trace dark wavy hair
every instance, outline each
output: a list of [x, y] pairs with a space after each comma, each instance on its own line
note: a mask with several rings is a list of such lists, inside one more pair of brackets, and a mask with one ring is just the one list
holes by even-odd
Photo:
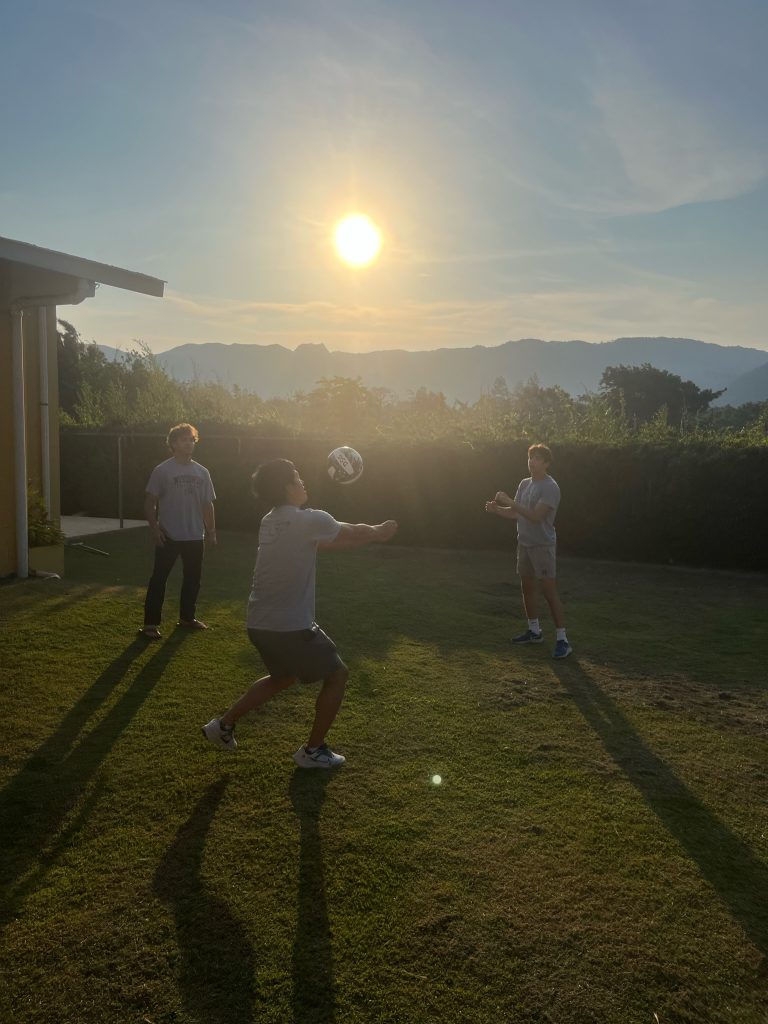
[[260, 465], [252, 477], [252, 490], [258, 500], [270, 509], [285, 503], [287, 487], [294, 482], [296, 469], [293, 463], [286, 459], [277, 459]]

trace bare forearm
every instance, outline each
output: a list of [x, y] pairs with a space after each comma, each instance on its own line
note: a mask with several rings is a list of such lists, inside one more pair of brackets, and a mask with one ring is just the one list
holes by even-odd
[[146, 518], [156, 546], [162, 546], [165, 541], [165, 535], [159, 523], [159, 505], [157, 497], [146, 493], [144, 510]]
[[158, 524], [158, 507], [157, 498], [152, 495], [147, 495], [145, 499], [144, 509], [145, 517], [150, 527], [154, 529]]
[[391, 519], [383, 523], [374, 526], [367, 524], [342, 524], [342, 528], [334, 541], [317, 545], [323, 549], [351, 549], [374, 543], [381, 543], [390, 539], [397, 532], [397, 523]]
[[514, 512], [516, 516], [520, 516], [533, 523], [541, 522], [547, 514], [548, 509], [537, 506], [533, 508], [529, 508], [517, 502], [513, 502], [510, 507]]
[[359, 547], [375, 542], [378, 538], [375, 526], [367, 524], [350, 524], [352, 533], [340, 539], [339, 546], [352, 548]]
[[498, 501], [498, 495], [497, 498], [492, 501], [486, 502], [485, 508], [486, 512], [496, 515], [502, 518], [516, 519], [517, 515], [514, 510]]
[[214, 507], [212, 503], [204, 504], [202, 511], [203, 519], [205, 527], [207, 533], [216, 533]]

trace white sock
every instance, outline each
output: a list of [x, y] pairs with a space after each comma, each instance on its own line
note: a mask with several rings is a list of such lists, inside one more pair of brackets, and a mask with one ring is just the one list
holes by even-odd
[[537, 634], [541, 632], [541, 629], [538, 618], [534, 619], [527, 619], [528, 627], [531, 632], [537, 633]]
[[556, 640], [558, 641], [563, 640], [567, 642], [566, 630], [564, 627], [556, 629]]

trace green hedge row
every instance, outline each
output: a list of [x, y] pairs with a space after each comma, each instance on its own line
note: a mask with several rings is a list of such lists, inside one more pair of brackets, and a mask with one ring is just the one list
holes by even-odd
[[[621, 446], [566, 444], [557, 446], [551, 473], [561, 486], [562, 502], [557, 521], [560, 552], [564, 554], [626, 560], [768, 571], [768, 551], [759, 526], [768, 504], [768, 448], [727, 450], [711, 446]], [[513, 546], [514, 525], [484, 513], [484, 504], [499, 488], [512, 492], [526, 472], [526, 441], [509, 444], [420, 444], [412, 446], [380, 442], [364, 446], [365, 473], [357, 483], [346, 487], [333, 484], [325, 473], [326, 457], [334, 441], [233, 437], [204, 437], [195, 457], [211, 471], [217, 493], [217, 521], [223, 529], [256, 529], [257, 511], [250, 490], [250, 475], [260, 462], [281, 456], [294, 460], [307, 484], [311, 503], [348, 522], [375, 522], [394, 517], [400, 522], [399, 544], [459, 548], [502, 548]], [[112, 517], [118, 515], [117, 439], [103, 434], [83, 435], [62, 431], [62, 511]], [[144, 488], [152, 467], [168, 455], [162, 438], [136, 435], [123, 438], [123, 513], [126, 518], [142, 518]]]

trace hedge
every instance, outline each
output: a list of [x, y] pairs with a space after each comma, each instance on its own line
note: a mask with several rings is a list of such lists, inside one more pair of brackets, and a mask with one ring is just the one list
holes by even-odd
[[[561, 486], [562, 500], [557, 520], [559, 551], [564, 554], [611, 559], [754, 570], [768, 570], [768, 545], [763, 544], [759, 525], [768, 506], [768, 448], [727, 449], [706, 445], [637, 445], [615, 446], [570, 443], [556, 446], [552, 474]], [[351, 486], [334, 485], [325, 472], [327, 452], [336, 444], [355, 441], [263, 438], [234, 436], [204, 436], [195, 457], [211, 471], [217, 493], [217, 521], [223, 529], [255, 530], [259, 518], [250, 490], [250, 475], [259, 463], [278, 456], [293, 459], [307, 484], [312, 506], [324, 508], [344, 521], [375, 522], [394, 517], [400, 522], [398, 544], [454, 548], [512, 548], [514, 526], [484, 512], [484, 504], [499, 488], [512, 492], [526, 472], [526, 441], [504, 444], [375, 442], [364, 445], [365, 473]], [[113, 435], [64, 432], [61, 439], [62, 512], [111, 517], [117, 516], [117, 439]], [[144, 488], [152, 467], [168, 456], [162, 436], [125, 435], [122, 442], [124, 517], [142, 519]]]

